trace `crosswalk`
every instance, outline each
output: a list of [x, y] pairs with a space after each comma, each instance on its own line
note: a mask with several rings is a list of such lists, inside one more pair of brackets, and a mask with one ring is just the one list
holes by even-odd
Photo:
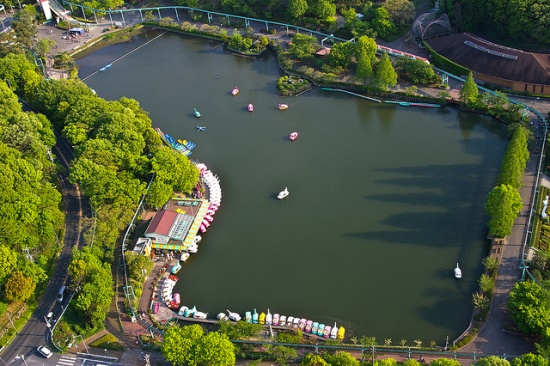
[[73, 366], [77, 360], [77, 358], [72, 356], [66, 355], [62, 355], [56, 365], [59, 366]]

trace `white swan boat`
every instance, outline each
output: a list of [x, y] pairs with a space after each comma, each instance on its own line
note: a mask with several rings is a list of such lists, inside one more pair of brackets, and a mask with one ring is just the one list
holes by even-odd
[[289, 195], [289, 192], [286, 186], [285, 189], [278, 194], [277, 198], [281, 200], [285, 198]]
[[241, 320], [241, 316], [237, 313], [231, 312], [231, 311], [227, 309], [229, 319], [233, 321], [237, 322]]
[[459, 269], [459, 265], [457, 262], [457, 265], [455, 269], [454, 270], [454, 274], [455, 278], [459, 279], [462, 278], [462, 272], [460, 268]]

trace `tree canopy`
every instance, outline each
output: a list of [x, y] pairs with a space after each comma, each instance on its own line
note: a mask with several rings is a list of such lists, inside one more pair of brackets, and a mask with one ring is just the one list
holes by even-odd
[[488, 196], [485, 206], [486, 211], [490, 218], [488, 225], [490, 235], [497, 237], [504, 237], [508, 235], [512, 232], [512, 227], [515, 219], [519, 213], [522, 207], [522, 199], [517, 189], [509, 185], [501, 184], [501, 185], [494, 187]]
[[193, 325], [181, 327], [177, 326], [170, 327], [165, 333], [162, 345], [161, 350], [165, 358], [175, 366], [180, 366], [184, 365], [197, 366], [202, 365], [206, 366], [213, 365], [219, 366], [234, 365], [236, 361], [234, 346], [226, 335], [216, 332], [205, 333], [202, 327], [198, 323]]
[[516, 283], [510, 294], [508, 305], [509, 313], [511, 318], [517, 325], [520, 330], [526, 334], [541, 335], [546, 328], [550, 326], [550, 295], [548, 291], [533, 281], [525, 281]]

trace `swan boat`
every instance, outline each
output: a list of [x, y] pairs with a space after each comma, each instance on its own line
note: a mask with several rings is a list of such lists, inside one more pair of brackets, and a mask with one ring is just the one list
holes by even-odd
[[281, 200], [285, 198], [289, 195], [289, 192], [286, 186], [285, 189], [278, 194], [277, 198]]
[[457, 265], [455, 269], [454, 270], [454, 274], [455, 278], [459, 279], [462, 278], [462, 272], [460, 268], [459, 269], [459, 265], [457, 262]]

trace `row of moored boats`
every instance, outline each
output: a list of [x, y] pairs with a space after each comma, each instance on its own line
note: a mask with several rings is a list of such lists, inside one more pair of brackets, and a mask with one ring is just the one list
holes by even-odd
[[[339, 328], [336, 323], [332, 326], [303, 318], [281, 315], [277, 313], [271, 314], [269, 308], [267, 314], [263, 312], [259, 313], [254, 308], [254, 312], [247, 311], [244, 320], [249, 323], [294, 328], [305, 332], [311, 334], [326, 338], [343, 339], [345, 335], [345, 328], [341, 326]], [[237, 313], [227, 310], [228, 314], [222, 313], [218, 314], [217, 319], [221, 321], [228, 320], [236, 321], [237, 322], [242, 320], [242, 317]]]
[[179, 152], [187, 156], [191, 155], [194, 148], [196, 144], [190, 141], [178, 139], [177, 141], [171, 136], [169, 134], [162, 132], [158, 126], [155, 130], [166, 144], [174, 149]]
[[202, 181], [208, 190], [209, 207], [203, 219], [199, 228], [200, 232], [202, 233], [206, 232], [213, 220], [213, 216], [221, 205], [221, 201], [222, 195], [220, 183], [219, 178], [207, 169], [206, 165], [201, 163], [196, 165], [199, 170], [202, 178]]

